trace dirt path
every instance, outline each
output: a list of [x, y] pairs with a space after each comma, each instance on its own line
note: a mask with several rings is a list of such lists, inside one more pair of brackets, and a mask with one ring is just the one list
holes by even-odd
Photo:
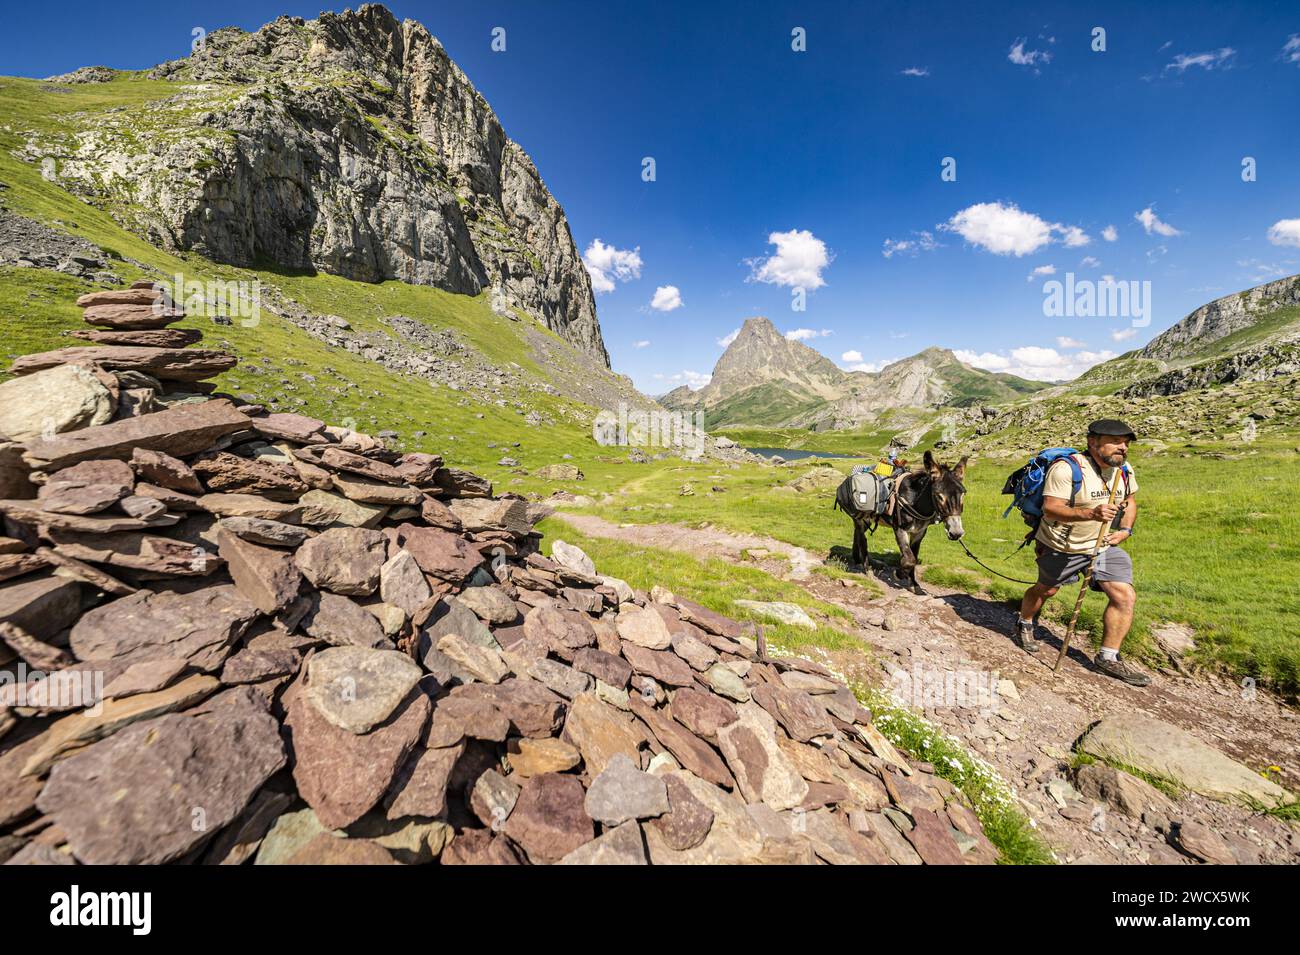
[[[1182, 863], [1190, 861], [1170, 845], [1162, 832], [1116, 811], [1102, 812], [1062, 783], [1068, 782], [1070, 751], [1080, 735], [1095, 721], [1111, 713], [1140, 711], [1180, 727], [1254, 769], [1272, 765], [1282, 769], [1281, 784], [1294, 791], [1300, 788], [1300, 715], [1263, 690], [1246, 690], [1221, 677], [1157, 672], [1149, 688], [1136, 689], [1090, 669], [1087, 656], [1075, 650], [1056, 675], [1049, 670], [1061, 643], [1058, 627], [1034, 657], [1023, 652], [1008, 636], [1013, 609], [988, 599], [926, 583], [927, 597], [893, 587], [891, 572], [883, 571], [877, 582], [883, 593], [810, 572], [822, 559], [800, 548], [765, 537], [671, 524], [619, 525], [591, 515], [560, 513], [560, 517], [586, 535], [750, 564], [803, 587], [812, 596], [851, 611], [866, 653], [830, 654], [831, 661], [845, 674], [906, 691], [931, 674], [960, 674], [1000, 688], [992, 706], [929, 704], [920, 692], [909, 704], [985, 760], [1010, 784], [1026, 812], [1062, 862]], [[1300, 827], [1188, 793], [1179, 799], [1175, 818], [1201, 822], [1224, 836], [1240, 861], [1300, 863]], [[787, 558], [745, 559], [757, 549]], [[842, 619], [827, 622], [843, 630]]]

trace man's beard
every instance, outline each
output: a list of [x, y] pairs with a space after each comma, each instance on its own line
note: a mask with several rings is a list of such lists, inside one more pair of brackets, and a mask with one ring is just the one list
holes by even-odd
[[1115, 452], [1104, 459], [1109, 466], [1118, 466], [1124, 462], [1126, 456], [1120, 452]]

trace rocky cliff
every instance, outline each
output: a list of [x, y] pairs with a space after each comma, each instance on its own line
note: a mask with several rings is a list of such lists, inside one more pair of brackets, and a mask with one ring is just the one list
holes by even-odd
[[[1181, 321], [1155, 338], [1137, 354], [1142, 358], [1162, 360], [1180, 359], [1200, 353], [1209, 346], [1237, 333], [1258, 327], [1272, 317], [1277, 316], [1280, 310], [1300, 306], [1300, 274], [1217, 299], [1195, 310]], [[1296, 321], [1284, 323], [1295, 326]]]
[[45, 133], [27, 143], [27, 159], [56, 157], [58, 183], [107, 208], [124, 225], [166, 249], [196, 252], [220, 262], [322, 271], [368, 282], [394, 279], [469, 294], [490, 290], [495, 308], [524, 310], [608, 367], [591, 287], [563, 211], [521, 147], [508, 138], [491, 108], [428, 30], [412, 20], [399, 22], [381, 5], [364, 5], [354, 12], [324, 13], [315, 21], [283, 16], [252, 34], [229, 28], [213, 32], [192, 56], [158, 66], [149, 77], [177, 82], [177, 96], [145, 107], [118, 111], [72, 133]]
[[765, 316], [745, 319], [739, 332], [715, 365], [710, 382], [695, 395], [696, 403], [706, 408], [759, 385], [777, 383], [801, 399], [815, 398], [830, 399], [842, 394], [845, 374], [828, 359], [810, 347], [787, 339]]

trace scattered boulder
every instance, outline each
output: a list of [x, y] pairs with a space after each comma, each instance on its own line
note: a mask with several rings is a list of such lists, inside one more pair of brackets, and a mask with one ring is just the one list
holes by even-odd
[[779, 601], [769, 602], [740, 599], [733, 602], [736, 606], [762, 617], [784, 625], [796, 626], [808, 629], [816, 629], [817, 624], [810, 618], [804, 609], [795, 604]]
[[1082, 751], [1103, 760], [1132, 767], [1160, 778], [1171, 780], [1180, 786], [1216, 799], [1248, 803], [1255, 801], [1274, 807], [1293, 802], [1295, 797], [1279, 786], [1176, 727], [1139, 712], [1127, 712], [1104, 717], [1080, 741]]
[[1078, 790], [1085, 797], [1102, 802], [1135, 819], [1140, 819], [1144, 813], [1156, 812], [1167, 819], [1177, 812], [1172, 801], [1150, 784], [1121, 770], [1099, 763], [1088, 763], [1077, 769], [1075, 782]]
[[580, 481], [586, 479], [583, 473], [577, 466], [566, 464], [556, 463], [543, 466], [534, 472], [534, 476], [551, 481]]

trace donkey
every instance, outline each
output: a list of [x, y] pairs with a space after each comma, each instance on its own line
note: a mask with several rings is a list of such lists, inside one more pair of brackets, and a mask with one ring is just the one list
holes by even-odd
[[929, 450], [923, 456], [923, 469], [906, 472], [896, 479], [893, 506], [888, 513], [868, 514], [844, 507], [843, 501], [851, 501], [848, 478], [837, 492], [837, 505], [848, 513], [853, 522], [852, 560], [869, 571], [869, 558], [866, 531], [880, 521], [893, 528], [900, 555], [900, 579], [906, 588], [917, 594], [925, 594], [915, 577], [920, 547], [929, 525], [942, 522], [951, 540], [958, 540], [965, 535], [961, 518], [966, 490], [963, 481], [968, 457], [963, 456], [954, 468], [939, 464]]

